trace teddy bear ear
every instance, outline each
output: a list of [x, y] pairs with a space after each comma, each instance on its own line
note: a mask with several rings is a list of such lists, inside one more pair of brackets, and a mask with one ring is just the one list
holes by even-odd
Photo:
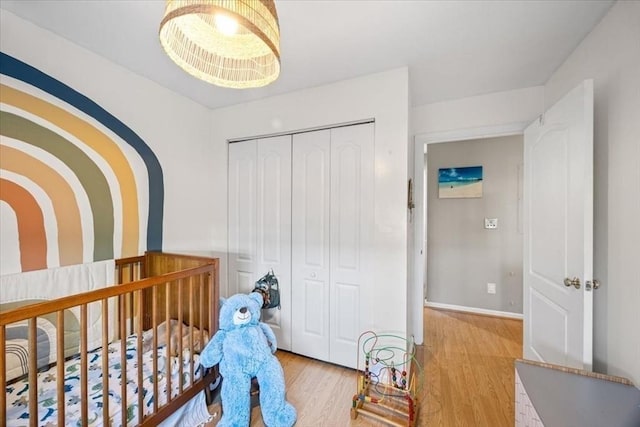
[[220, 297], [219, 302], [219, 308], [223, 308], [222, 307], [226, 301], [227, 299], [223, 297]]

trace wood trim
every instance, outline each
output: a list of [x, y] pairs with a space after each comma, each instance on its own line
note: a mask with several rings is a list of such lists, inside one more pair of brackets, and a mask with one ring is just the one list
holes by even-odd
[[[0, 385], [6, 385], [6, 366], [5, 351], [0, 351]], [[0, 393], [0, 419], [6, 420], [6, 393]], [[4, 343], [6, 339], [6, 329], [4, 325], [0, 325], [0, 343]]]
[[30, 422], [30, 426], [37, 426], [38, 412], [37, 398], [38, 394], [37, 379], [37, 340], [36, 319], [33, 318], [28, 320], [28, 333], [29, 365], [29, 372], [28, 376], [29, 380], [29, 404]]
[[487, 126], [478, 127], [463, 129], [457, 129], [419, 134], [414, 137], [416, 143], [421, 144], [428, 144], [449, 142], [466, 140], [492, 138], [504, 136], [523, 134], [526, 127], [528, 126], [529, 122], [514, 122], [501, 125]]
[[526, 359], [517, 359], [515, 363], [522, 363], [554, 370], [580, 375], [622, 384], [631, 386], [635, 386], [629, 379], [622, 377], [603, 374], [559, 365]]
[[[58, 416], [58, 425], [65, 426], [65, 418], [66, 402], [62, 400], [58, 400], [57, 404]], [[57, 312], [57, 316], [56, 335], [64, 335], [64, 311], [61, 310]], [[57, 340], [56, 347], [56, 360], [64, 360], [64, 340]], [[63, 381], [57, 381], [57, 396], [64, 395], [64, 389], [65, 385]], [[57, 372], [56, 374], [58, 378], [64, 378], [64, 364], [60, 363], [57, 366]]]
[[3, 312], [0, 321], [0, 325], [6, 325], [36, 317], [49, 313], [74, 307], [107, 298], [114, 297], [138, 290], [150, 288], [162, 283], [188, 277], [192, 275], [207, 273], [211, 273], [213, 269], [211, 265], [202, 266], [171, 273], [168, 273], [118, 286], [99, 289], [79, 294], [39, 303]]
[[424, 306], [430, 308], [469, 313], [479, 315], [507, 318], [519, 320], [523, 320], [523, 315], [519, 313], [515, 313], [471, 307], [456, 305], [440, 303], [431, 302], [425, 301]]
[[226, 140], [230, 144], [251, 140], [262, 139], [283, 136], [289, 136], [298, 134], [338, 128], [350, 126], [355, 126], [363, 124], [375, 123], [375, 118], [370, 118], [368, 119], [358, 120], [340, 123], [327, 126], [320, 126], [301, 129], [293, 131], [286, 131], [252, 136], [248, 137], [233, 138]]

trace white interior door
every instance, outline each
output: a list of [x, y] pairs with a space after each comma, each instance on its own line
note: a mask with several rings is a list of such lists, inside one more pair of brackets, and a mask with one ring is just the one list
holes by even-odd
[[370, 302], [372, 285], [371, 264], [373, 241], [373, 199], [374, 163], [373, 152], [374, 130], [373, 124], [336, 128], [331, 130], [331, 190], [330, 201], [331, 207], [330, 270], [330, 362], [355, 368], [357, 360], [357, 344], [360, 334], [372, 327]]
[[291, 351], [291, 158], [291, 135], [275, 137], [262, 139], [257, 142], [256, 223], [256, 252], [256, 273], [250, 287], [241, 292], [251, 292], [257, 279], [272, 269], [279, 281], [281, 308], [263, 309], [261, 319], [271, 327], [277, 339], [278, 348]]
[[256, 139], [229, 144], [228, 195], [228, 239], [229, 243], [228, 264], [228, 289], [230, 295], [253, 289], [255, 279], [257, 259], [256, 240], [256, 221], [257, 143]]
[[541, 120], [537, 120], [525, 130], [524, 145], [525, 182], [524, 195], [524, 358], [590, 370], [592, 365], [592, 305], [593, 291], [587, 281], [592, 282], [593, 243], [593, 83], [590, 79], [573, 90], [548, 110]]
[[255, 287], [255, 282], [272, 268], [277, 277], [280, 287], [281, 309], [273, 309], [263, 310], [261, 320], [271, 326], [277, 339], [279, 348], [287, 350], [291, 347], [291, 168], [291, 136], [277, 137], [237, 142], [229, 145], [229, 224], [228, 228], [229, 248], [228, 280], [230, 294], [251, 292]]
[[321, 360], [329, 360], [329, 281], [330, 206], [330, 130], [323, 130], [294, 135], [293, 146], [292, 198], [292, 322], [295, 326], [292, 331], [292, 351], [301, 354]]

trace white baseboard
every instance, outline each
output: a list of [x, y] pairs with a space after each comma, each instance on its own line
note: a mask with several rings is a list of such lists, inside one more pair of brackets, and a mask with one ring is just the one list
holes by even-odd
[[508, 312], [493, 310], [471, 307], [456, 305], [440, 303], [430, 302], [426, 300], [424, 304], [427, 307], [448, 310], [464, 312], [476, 314], [487, 315], [491, 316], [508, 318], [517, 319], [523, 319], [523, 315], [518, 313]]

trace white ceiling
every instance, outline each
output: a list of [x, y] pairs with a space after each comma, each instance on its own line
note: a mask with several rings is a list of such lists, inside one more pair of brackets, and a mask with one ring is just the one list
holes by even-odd
[[92, 0], [0, 0], [0, 7], [74, 42], [207, 107], [217, 108], [404, 66], [409, 68], [411, 101], [414, 106], [446, 100], [543, 84], [610, 8], [614, 0], [439, 1], [369, 0], [342, 1], [276, 0], [281, 32], [281, 75], [275, 83], [260, 89], [238, 90], [215, 87], [189, 76], [172, 63], [163, 52], [157, 37], [158, 26], [164, 12], [164, 0], [122, 0], [114, 1]]

